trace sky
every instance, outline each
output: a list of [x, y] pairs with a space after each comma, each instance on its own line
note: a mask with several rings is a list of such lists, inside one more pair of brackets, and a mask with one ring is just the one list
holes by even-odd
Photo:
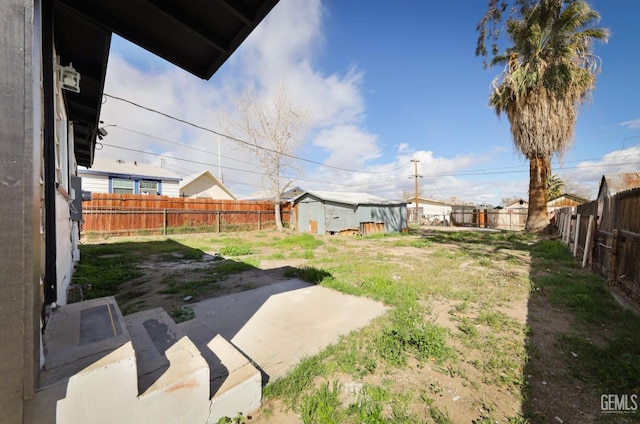
[[[429, 1], [282, 0], [209, 81], [204, 81], [114, 35], [108, 65], [101, 116], [108, 134], [97, 147], [96, 158], [136, 161], [169, 168], [181, 177], [209, 169], [240, 199], [265, 189], [255, 157], [235, 142], [121, 100], [115, 96], [225, 135], [224, 118], [236, 115], [233, 100], [250, 89], [266, 97], [283, 87], [293, 105], [310, 116], [304, 140], [295, 152], [301, 172], [284, 174], [304, 190], [365, 192], [391, 199], [407, 198], [415, 193], [414, 159], [418, 160], [419, 189], [421, 196], [444, 200], [455, 199], [480, 204], [498, 205], [506, 198], [527, 198], [529, 164], [514, 148], [506, 116], [498, 117], [487, 104], [491, 83], [501, 68], [483, 69], [481, 58], [475, 56], [476, 26], [486, 9], [487, 0]], [[591, 5], [603, 16], [600, 25], [612, 31], [608, 44], [597, 43], [593, 50], [602, 60], [601, 73], [589, 102], [580, 108], [573, 145], [560, 161], [553, 160], [553, 172], [567, 183], [567, 191], [595, 198], [602, 174], [638, 171], [640, 167], [640, 30], [636, 22], [640, 12], [640, 0], [591, 0]]]

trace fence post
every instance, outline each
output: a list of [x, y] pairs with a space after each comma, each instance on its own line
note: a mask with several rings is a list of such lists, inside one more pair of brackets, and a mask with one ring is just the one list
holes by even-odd
[[565, 217], [564, 216], [564, 211], [565, 210], [561, 209], [557, 216], [558, 229], [558, 233], [562, 239], [563, 232], [564, 222]]
[[568, 245], [569, 243], [570, 236], [571, 230], [571, 221], [572, 215], [573, 214], [569, 213], [565, 215], [565, 225], [563, 231], [563, 242]]
[[221, 216], [220, 211], [217, 211], [217, 233], [220, 233], [221, 231]]
[[579, 242], [580, 226], [581, 215], [577, 214], [574, 238], [573, 256], [576, 257], [577, 255], [577, 251]]
[[262, 230], [261, 229], [261, 212], [262, 211], [258, 210], [258, 231]]
[[165, 207], [163, 210], [163, 235], [166, 236], [167, 234], [167, 210]]
[[590, 215], [589, 218], [588, 227], [586, 235], [583, 258], [582, 263], [582, 268], [585, 268], [587, 262], [588, 256], [590, 249], [591, 240], [592, 236], [594, 222], [595, 220], [593, 215]]
[[616, 279], [616, 267], [618, 246], [618, 229], [614, 229], [613, 232], [612, 239], [611, 254], [609, 267], [608, 284], [611, 286], [615, 285]]

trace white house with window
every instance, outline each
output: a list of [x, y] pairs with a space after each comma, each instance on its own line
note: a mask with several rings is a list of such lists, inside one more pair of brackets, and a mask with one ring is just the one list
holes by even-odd
[[78, 174], [82, 179], [82, 190], [94, 193], [161, 195], [172, 197], [180, 197], [179, 185], [182, 179], [170, 170], [165, 168], [141, 163], [135, 161], [131, 162], [120, 160], [95, 159], [93, 166], [89, 168], [78, 168]]

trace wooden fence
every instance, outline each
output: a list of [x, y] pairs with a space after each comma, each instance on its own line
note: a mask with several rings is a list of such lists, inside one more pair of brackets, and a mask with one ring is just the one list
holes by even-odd
[[[83, 211], [82, 233], [86, 234], [107, 235], [162, 234], [200, 232], [216, 232], [257, 230], [275, 227], [274, 203], [266, 201], [247, 201], [177, 198], [162, 196], [107, 194], [95, 193], [91, 201], [86, 201], [82, 203]], [[282, 203], [281, 208], [282, 221], [285, 225], [289, 223], [290, 207], [289, 203]]]
[[451, 213], [451, 222], [453, 226], [457, 226], [498, 229], [520, 231], [524, 229], [527, 217], [527, 210], [487, 209], [454, 208]]
[[606, 279], [611, 286], [618, 286], [628, 295], [636, 301], [640, 301], [640, 189], [632, 189], [607, 198], [602, 201], [595, 201], [572, 208], [563, 208], [556, 214], [554, 221], [562, 241], [569, 246], [575, 256], [581, 256], [583, 267], [589, 265], [592, 270]]

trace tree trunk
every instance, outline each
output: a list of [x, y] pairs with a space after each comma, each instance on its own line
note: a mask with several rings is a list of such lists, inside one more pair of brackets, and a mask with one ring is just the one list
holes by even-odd
[[284, 229], [281, 217], [281, 206], [280, 201], [276, 201], [274, 205], [275, 213], [275, 221], [276, 227], [278, 232], [283, 232]]
[[525, 228], [525, 232], [537, 232], [543, 230], [549, 223], [548, 212], [546, 202], [546, 182], [549, 171], [547, 158], [541, 157], [532, 157], [530, 163], [529, 202], [527, 220]]

